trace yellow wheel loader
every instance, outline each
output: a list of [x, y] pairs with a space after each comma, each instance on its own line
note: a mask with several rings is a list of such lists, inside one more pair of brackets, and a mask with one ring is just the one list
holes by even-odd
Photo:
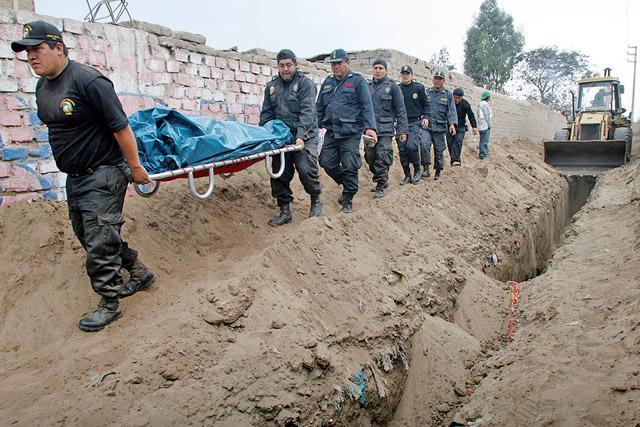
[[572, 91], [572, 111], [564, 113], [567, 120], [567, 127], [556, 132], [552, 141], [544, 141], [544, 161], [568, 175], [596, 175], [608, 169], [617, 167], [627, 162], [630, 158], [632, 139], [631, 120], [623, 115], [627, 110], [621, 106], [621, 95], [624, 91], [624, 86], [620, 84], [618, 77], [610, 77], [610, 69], [606, 68], [603, 77], [584, 78], [578, 82], [577, 107], [575, 100], [575, 95]]

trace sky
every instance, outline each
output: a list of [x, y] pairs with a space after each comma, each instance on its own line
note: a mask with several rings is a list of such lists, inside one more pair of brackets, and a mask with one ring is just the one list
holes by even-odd
[[[341, 47], [347, 50], [363, 50], [379, 48], [392, 48], [428, 61], [441, 47], [447, 47], [458, 72], [463, 70], [465, 33], [477, 15], [482, 0], [449, 0], [445, 2], [431, 0], [369, 1], [324, 0], [318, 1], [296, 0], [208, 0], [128, 0], [130, 13], [134, 19], [160, 24], [172, 28], [206, 35], [208, 46], [221, 49], [237, 46], [242, 51], [257, 47], [272, 51], [290, 47], [299, 57], [308, 57]], [[525, 36], [525, 50], [554, 45], [562, 49], [578, 50], [589, 56], [593, 70], [599, 73], [609, 66], [625, 86], [624, 105], [630, 111], [633, 74], [633, 64], [627, 62], [628, 45], [640, 45], [640, 1], [636, 0], [498, 0], [498, 5], [513, 16], [515, 25]], [[83, 20], [89, 10], [85, 0], [35, 0], [36, 10], [40, 14]], [[640, 81], [636, 90], [636, 119], [640, 109]]]

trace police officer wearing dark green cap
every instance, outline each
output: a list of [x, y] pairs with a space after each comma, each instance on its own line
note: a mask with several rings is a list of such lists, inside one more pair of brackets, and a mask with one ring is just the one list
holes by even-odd
[[429, 100], [430, 107], [429, 126], [425, 134], [425, 140], [422, 163], [426, 164], [425, 171], [429, 167], [430, 159], [430, 148], [432, 144], [434, 148], [434, 158], [435, 180], [441, 179], [441, 172], [444, 168], [444, 152], [446, 148], [445, 134], [448, 132], [455, 136], [458, 117], [453, 95], [449, 90], [444, 88], [445, 73], [441, 71], [435, 71], [433, 78], [433, 86], [427, 90], [427, 96]]
[[[321, 215], [322, 205], [320, 198], [321, 189], [320, 184], [317, 157], [318, 136], [317, 115], [315, 104], [317, 90], [315, 84], [297, 68], [297, 57], [290, 49], [283, 49], [277, 55], [278, 74], [266, 86], [259, 124], [263, 125], [272, 120], [280, 119], [289, 127], [298, 145], [305, 145], [302, 151], [290, 152], [285, 154], [285, 168], [281, 178], [271, 179], [272, 196], [276, 199], [281, 213], [268, 223], [273, 226], [283, 225], [292, 221], [292, 217], [289, 205], [293, 200], [290, 184], [296, 171], [305, 190], [310, 196], [311, 202], [310, 206], [309, 217], [316, 217]], [[280, 167], [280, 160], [277, 156], [273, 161], [273, 169], [277, 171]]]
[[[120, 232], [124, 221], [123, 208], [128, 178], [142, 185], [152, 182], [139, 160], [136, 140], [111, 81], [95, 69], [70, 60], [62, 35], [56, 27], [43, 21], [35, 21], [23, 25], [23, 39], [12, 43], [10, 48], [17, 53], [26, 50], [30, 66], [40, 78], [35, 89], [39, 120], [47, 125], [50, 145], [59, 171], [67, 173], [66, 189], [70, 220], [75, 234], [86, 251], [86, 269], [94, 291], [102, 297], [96, 310], [79, 321], [79, 328], [84, 331], [98, 331], [122, 316], [119, 300], [151, 285], [156, 277], [138, 258], [137, 252], [121, 240]], [[120, 271], [121, 267], [130, 273], [130, 280], [124, 284]]]
[[376, 59], [373, 63], [373, 80], [368, 84], [377, 123], [378, 142], [373, 146], [365, 145], [365, 159], [373, 175], [373, 180], [376, 184], [374, 198], [384, 198], [384, 191], [388, 186], [388, 173], [393, 160], [392, 138], [396, 135], [398, 146], [406, 143], [408, 132], [407, 116], [403, 96], [397, 84], [387, 76], [387, 63], [382, 59]]
[[360, 140], [363, 133], [377, 142], [376, 123], [372, 103], [367, 82], [360, 74], [350, 71], [347, 52], [342, 49], [336, 49], [329, 54], [333, 74], [326, 78], [321, 87], [317, 102], [318, 123], [320, 127], [326, 130], [323, 144], [319, 159], [320, 165], [336, 183], [343, 186], [342, 194], [338, 200], [342, 207], [342, 212], [347, 213], [352, 212], [352, 200], [358, 189], [358, 171], [362, 164], [359, 149]]

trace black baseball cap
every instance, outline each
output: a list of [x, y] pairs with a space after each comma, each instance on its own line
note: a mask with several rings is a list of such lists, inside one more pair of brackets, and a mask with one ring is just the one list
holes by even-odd
[[331, 52], [330, 57], [330, 62], [334, 63], [339, 62], [348, 61], [348, 56], [347, 52], [343, 49], [336, 49]]
[[292, 50], [288, 49], [283, 49], [278, 52], [278, 53], [276, 57], [277, 61], [289, 59], [296, 61], [296, 56]]
[[405, 65], [401, 67], [401, 73], [406, 73], [413, 74], [413, 70], [411, 66], [409, 65]]
[[23, 39], [11, 43], [11, 47], [14, 52], [19, 52], [23, 51], [28, 47], [36, 46], [49, 41], [58, 42], [64, 44], [63, 38], [61, 32], [52, 24], [42, 21], [34, 21], [25, 24], [23, 27]]

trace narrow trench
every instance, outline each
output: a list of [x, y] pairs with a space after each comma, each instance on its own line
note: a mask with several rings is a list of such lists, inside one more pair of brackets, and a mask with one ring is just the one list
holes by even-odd
[[[555, 251], [562, 243], [562, 237], [571, 223], [573, 218], [586, 203], [597, 181], [597, 176], [589, 175], [571, 175], [565, 177], [568, 183], [567, 198], [567, 207], [566, 216], [563, 224], [558, 229], [557, 237], [544, 235], [545, 239], [550, 239], [552, 243], [550, 246], [552, 250], [543, 255], [541, 264], [536, 267], [537, 273], [530, 277], [526, 277], [526, 280], [530, 280], [544, 273], [549, 265], [549, 261]], [[522, 281], [522, 279], [512, 278], [513, 281]]]
[[[548, 269], [550, 259], [555, 251], [562, 243], [565, 232], [574, 217], [586, 203], [597, 181], [597, 176], [580, 175], [565, 176], [567, 182], [566, 193], [562, 194], [561, 200], [553, 204], [553, 209], [540, 217], [536, 227], [529, 230], [529, 242], [523, 249], [523, 253], [520, 258], [506, 261], [500, 270], [490, 275], [495, 279], [504, 283], [509, 281], [520, 282], [530, 280], [544, 273]], [[460, 401], [448, 413], [448, 419], [466, 402]], [[454, 422], [450, 424], [441, 422], [433, 425], [463, 426]], [[394, 414], [389, 422], [393, 423], [400, 400], [397, 405], [392, 412]], [[402, 389], [406, 387], [406, 377]], [[498, 348], [506, 344], [498, 344]], [[433, 422], [438, 422], [434, 418]], [[481, 363], [480, 359], [477, 363]]]

